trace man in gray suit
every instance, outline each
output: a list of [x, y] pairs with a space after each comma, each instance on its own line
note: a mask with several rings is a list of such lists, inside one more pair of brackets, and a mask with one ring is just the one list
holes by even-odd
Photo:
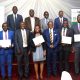
[[42, 33], [45, 29], [49, 28], [48, 27], [47, 24], [49, 21], [49, 15], [48, 11], [45, 11], [44, 14], [44, 18], [40, 20], [41, 24]]
[[[18, 66], [19, 80], [22, 80], [23, 74], [23, 70], [24, 72], [25, 70], [24, 74], [25, 78], [28, 78], [29, 72], [29, 53], [28, 53], [30, 48], [29, 44], [30, 46], [30, 31], [25, 29], [25, 27], [26, 27], [24, 22], [21, 22], [20, 25], [20, 29], [16, 30], [15, 35], [15, 43], [16, 53], [18, 65]], [[23, 62], [25, 67], [24, 68], [24, 71], [22, 67], [22, 66]]]
[[[79, 69], [80, 71], [79, 67], [80, 69], [79, 64], [80, 58], [79, 60], [80, 56], [80, 42], [75, 42], [74, 40], [73, 46], [73, 50], [75, 53], [75, 73], [78, 74], [79, 74]], [[77, 18], [77, 24], [75, 24], [71, 27], [73, 31], [73, 35], [80, 34], [80, 15], [78, 15]]]

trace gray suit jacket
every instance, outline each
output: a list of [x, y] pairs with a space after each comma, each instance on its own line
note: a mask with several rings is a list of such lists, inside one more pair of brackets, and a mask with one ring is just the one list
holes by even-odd
[[[73, 32], [73, 40], [74, 38], [75, 33], [76, 34], [80, 34], [80, 31], [78, 29], [78, 24], [75, 24], [74, 26], [73, 24], [71, 28]], [[80, 42], [74, 42], [73, 45], [75, 47], [80, 47]]]
[[[20, 52], [20, 50], [22, 54], [23, 52], [23, 41], [21, 31], [21, 29], [17, 29], [19, 30], [16, 30], [15, 35], [15, 47], [16, 53]], [[30, 48], [30, 31], [28, 30], [26, 30], [27, 39], [28, 47], [28, 51]]]
[[49, 28], [48, 27], [47, 23], [48, 23], [50, 19], [47, 19], [47, 22], [45, 24], [45, 18], [44, 18], [40, 20], [41, 26], [42, 33], [45, 29]]

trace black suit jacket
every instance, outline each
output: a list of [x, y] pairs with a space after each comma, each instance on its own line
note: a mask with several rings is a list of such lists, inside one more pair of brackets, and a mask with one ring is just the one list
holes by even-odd
[[[26, 17], [28, 18], [25, 18], [26, 27], [31, 31], [32, 29], [30, 17]], [[40, 19], [36, 17], [35, 18], [35, 26], [38, 25], [40, 25]]]
[[[31, 47], [31, 51], [34, 52], [36, 51], [36, 47], [32, 39], [35, 38], [35, 34], [33, 32], [31, 35], [31, 43], [30, 41], [31, 45], [30, 43]], [[47, 49], [46, 48], [46, 44], [44, 43], [46, 42], [42, 43], [43, 50]], [[42, 35], [42, 34], [41, 33], [41, 35]]]
[[[23, 54], [23, 41], [21, 31], [21, 29], [17, 29], [19, 30], [16, 30], [15, 35], [15, 46], [16, 52], [17, 54], [20, 50]], [[28, 30], [26, 30], [27, 39], [28, 47], [27, 48], [29, 52], [31, 39], [30, 36], [30, 31]]]

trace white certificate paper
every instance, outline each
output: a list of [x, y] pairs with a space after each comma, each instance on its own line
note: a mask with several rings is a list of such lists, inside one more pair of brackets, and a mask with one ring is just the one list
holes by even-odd
[[33, 37], [33, 41], [35, 45], [38, 45], [44, 42], [45, 42], [45, 41], [42, 35], [39, 36], [34, 38]]
[[67, 44], [71, 44], [72, 42], [72, 37], [62, 36], [62, 43]]
[[80, 34], [76, 34], [75, 36], [74, 34], [74, 42], [80, 42]]
[[0, 46], [4, 48], [7, 47], [11, 46], [11, 40], [9, 39], [7, 40], [0, 40]]

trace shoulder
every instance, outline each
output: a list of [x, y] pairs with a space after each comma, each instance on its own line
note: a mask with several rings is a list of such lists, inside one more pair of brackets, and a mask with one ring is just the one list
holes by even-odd
[[39, 20], [38, 16], [37, 18], [36, 16], [35, 19]]
[[12, 14], [11, 14], [7, 16], [8, 18], [12, 16]]
[[20, 17], [22, 17], [22, 15], [18, 14], [16, 14]]
[[59, 19], [59, 17], [58, 17], [53, 20], [55, 20]]

